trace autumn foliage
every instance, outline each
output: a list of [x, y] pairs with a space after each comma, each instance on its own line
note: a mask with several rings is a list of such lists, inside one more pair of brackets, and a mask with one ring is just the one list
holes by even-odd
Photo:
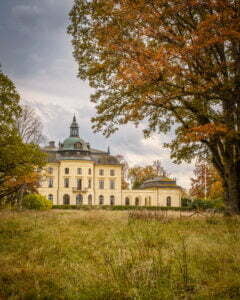
[[171, 150], [173, 159], [178, 162], [207, 154], [218, 171], [223, 181], [226, 202], [232, 212], [240, 212], [240, 45], [240, 8], [238, 0], [96, 0], [75, 0], [70, 15], [71, 24], [68, 30], [71, 35], [75, 58], [79, 65], [79, 78], [87, 79], [96, 92], [91, 99], [96, 104], [97, 116], [93, 118], [95, 131], [102, 131], [107, 136], [116, 131], [120, 125], [130, 122], [137, 123], [146, 119], [148, 125], [144, 131], [147, 136], [153, 131], [167, 132], [173, 127], [175, 131], [175, 138], [167, 145]]
[[223, 199], [224, 195], [223, 187], [221, 178], [220, 177], [216, 170], [209, 162], [205, 161], [198, 161], [195, 166], [194, 172], [194, 176], [191, 180], [191, 184], [190, 195], [195, 198], [215, 200], [213, 199]]

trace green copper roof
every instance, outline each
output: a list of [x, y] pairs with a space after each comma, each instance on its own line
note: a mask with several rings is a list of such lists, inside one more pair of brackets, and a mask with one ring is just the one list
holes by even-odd
[[[70, 150], [74, 150], [72, 149], [79, 150], [87, 150], [85, 151], [89, 150], [88, 146], [87, 146], [88, 144], [82, 139], [78, 137], [70, 137], [66, 139], [65, 139], [63, 143], [63, 149]], [[78, 145], [80, 146], [78, 149]]]

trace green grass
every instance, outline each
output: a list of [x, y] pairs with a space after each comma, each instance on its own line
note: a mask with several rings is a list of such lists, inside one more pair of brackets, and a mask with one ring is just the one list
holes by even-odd
[[129, 299], [240, 299], [240, 219], [225, 217], [206, 217], [174, 219], [142, 219], [128, 218], [128, 211], [114, 211], [92, 210], [88, 211], [68, 210], [54, 210], [46, 212], [14, 212], [4, 211], [0, 212], [0, 299], [88, 299], [92, 300]]

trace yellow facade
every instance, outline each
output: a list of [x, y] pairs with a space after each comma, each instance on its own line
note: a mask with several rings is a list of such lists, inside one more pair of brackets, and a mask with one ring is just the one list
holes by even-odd
[[[39, 192], [41, 194], [52, 200], [54, 205], [60, 205], [67, 204], [74, 205], [78, 204], [89, 205], [115, 205], [148, 206], [167, 206], [167, 197], [171, 197], [171, 206], [177, 207], [181, 206], [181, 189], [177, 188], [155, 188], [131, 190], [121, 190], [121, 165], [97, 165], [93, 162], [83, 161], [61, 161], [57, 163], [49, 163], [45, 169], [46, 174], [43, 178]], [[64, 202], [64, 195], [69, 195], [69, 202]], [[77, 187], [77, 180], [81, 178], [81, 187]], [[82, 200], [81, 204], [76, 200], [81, 194]], [[65, 187], [65, 179], [67, 178], [69, 182], [68, 187]], [[69, 173], [65, 174], [65, 169], [69, 169]], [[79, 169], [81, 169], [81, 174], [77, 174]], [[99, 185], [101, 180], [103, 182], [103, 186]], [[51, 173], [47, 172], [51, 168]], [[114, 181], [114, 186], [110, 183]], [[51, 184], [50, 177], [52, 180], [52, 184]]]
[[50, 142], [49, 146], [43, 149], [49, 154], [49, 162], [46, 167], [42, 172], [42, 181], [38, 192], [52, 201], [54, 205], [122, 205], [145, 206], [172, 206], [177, 207], [181, 206], [181, 188], [176, 185], [176, 181], [163, 177], [144, 182], [142, 189], [134, 190], [122, 190], [121, 186], [122, 178], [122, 166], [118, 161], [116, 157], [110, 155], [109, 151], [107, 152], [91, 148], [89, 143], [84, 142], [79, 136], [79, 130], [75, 116], [70, 128], [70, 135], [57, 149], [54, 142]]

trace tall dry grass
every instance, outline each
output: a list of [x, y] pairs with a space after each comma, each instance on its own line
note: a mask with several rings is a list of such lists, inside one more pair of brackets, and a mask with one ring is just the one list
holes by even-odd
[[95, 211], [86, 211], [14, 212], [0, 212], [0, 299], [109, 299], [233, 299], [240, 299], [240, 219], [219, 217], [191, 218], [187, 217], [179, 219], [169, 218], [129, 218], [128, 212]]

